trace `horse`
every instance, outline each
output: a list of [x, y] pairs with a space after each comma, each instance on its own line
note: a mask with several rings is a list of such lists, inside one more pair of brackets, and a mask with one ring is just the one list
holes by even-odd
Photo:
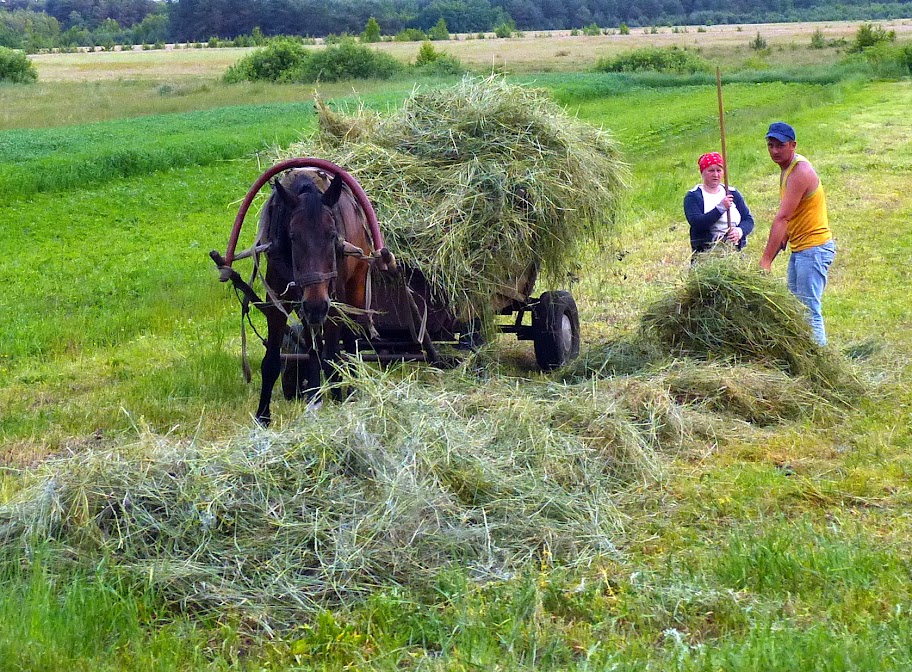
[[[218, 253], [209, 253], [224, 274], [267, 319], [266, 351], [261, 364], [261, 389], [255, 420], [264, 427], [271, 423], [270, 401], [275, 384], [282, 370], [282, 344], [288, 338], [297, 339], [306, 356], [304, 363], [289, 362], [303, 372], [303, 386], [292, 391], [292, 396], [303, 395], [314, 401], [320, 387], [321, 375], [331, 382], [335, 377], [335, 363], [341, 355], [340, 341], [349, 350], [353, 349], [357, 335], [348, 320], [339, 320], [338, 304], [347, 304], [366, 312], [368, 267], [374, 251], [364, 211], [340, 176], [331, 177], [321, 170], [306, 168], [291, 171], [271, 182], [273, 190], [261, 211], [259, 232], [253, 249], [265, 249], [266, 267], [264, 282], [267, 297], [262, 301]], [[288, 330], [288, 320], [293, 312], [300, 318], [306, 334]], [[342, 395], [335, 387], [332, 393]]]

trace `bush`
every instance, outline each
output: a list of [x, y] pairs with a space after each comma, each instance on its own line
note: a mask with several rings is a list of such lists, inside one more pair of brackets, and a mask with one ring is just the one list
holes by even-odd
[[508, 38], [512, 37], [513, 33], [513, 27], [508, 24], [509, 23], [504, 22], [495, 27], [493, 31], [496, 38]]
[[618, 30], [620, 35], [628, 35], [630, 34], [630, 30], [626, 23], [621, 23]]
[[400, 31], [394, 36], [394, 40], [398, 42], [410, 42], [414, 41], [418, 42], [422, 42], [428, 39], [428, 36], [422, 30], [414, 28], [407, 28]]
[[660, 48], [653, 47], [638, 49], [616, 57], [599, 59], [595, 67], [596, 71], [613, 72], [642, 72], [646, 71], [681, 74], [705, 72], [711, 69], [709, 62], [696, 54], [686, 49], [676, 47]]
[[459, 75], [464, 74], [467, 70], [463, 64], [456, 58], [443, 52], [436, 50], [430, 41], [425, 41], [419, 49], [414, 65], [417, 74], [432, 76], [433, 75]]
[[908, 73], [912, 74], [912, 44], [908, 44], [900, 50], [900, 62], [905, 68]]
[[445, 20], [441, 17], [433, 27], [428, 32], [428, 39], [436, 41], [446, 41], [450, 39], [450, 35]]
[[307, 57], [307, 53], [303, 46], [297, 42], [289, 39], [275, 40], [265, 47], [254, 51], [244, 57], [228, 69], [223, 79], [228, 83], [234, 83], [242, 81], [281, 81], [287, 73], [297, 68]]
[[768, 48], [768, 43], [766, 39], [762, 37], [759, 31], [758, 31], [755, 39], [748, 43], [750, 48], [758, 51], [763, 50]]
[[331, 46], [321, 51], [311, 52], [296, 66], [284, 75], [281, 80], [301, 83], [341, 81], [352, 79], [390, 79], [403, 71], [404, 66], [392, 56], [353, 42], [345, 42], [338, 45]]
[[374, 17], [370, 17], [360, 37], [362, 43], [375, 43], [381, 41], [381, 32], [380, 27], [377, 21]]
[[826, 47], [826, 41], [822, 32], [818, 27], [812, 35], [810, 44], [810, 48], [815, 49], [822, 49]]
[[4, 47], [0, 47], [0, 82], [29, 83], [37, 81], [38, 77], [37, 71], [34, 65], [23, 52]]
[[896, 35], [894, 31], [886, 31], [880, 26], [866, 23], [861, 25], [856, 33], [855, 39], [849, 51], [852, 53], [857, 53], [881, 43], [895, 41]]
[[599, 26], [594, 22], [582, 28], [583, 35], [590, 36], [600, 36], [602, 32]]

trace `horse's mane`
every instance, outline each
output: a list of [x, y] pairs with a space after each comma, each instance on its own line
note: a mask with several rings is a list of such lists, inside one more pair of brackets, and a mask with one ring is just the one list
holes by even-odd
[[[261, 220], [264, 242], [271, 242], [271, 249], [274, 254], [281, 254], [290, 249], [289, 227], [292, 211], [281, 197], [274, 190], [263, 209], [264, 220]], [[322, 211], [322, 194], [311, 177], [304, 173], [294, 173], [290, 182], [282, 181], [282, 185], [288, 191], [297, 195], [300, 200], [300, 209], [304, 209], [307, 221], [319, 221]]]

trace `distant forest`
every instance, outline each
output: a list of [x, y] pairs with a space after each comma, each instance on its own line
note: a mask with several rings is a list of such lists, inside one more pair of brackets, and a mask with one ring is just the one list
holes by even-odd
[[0, 46], [41, 48], [66, 44], [100, 44], [100, 36], [122, 43], [205, 41], [213, 37], [228, 39], [251, 34], [256, 27], [266, 36], [285, 34], [315, 37], [362, 33], [369, 18], [374, 17], [386, 36], [411, 28], [427, 31], [442, 18], [450, 32], [485, 32], [505, 23], [518, 30], [574, 29], [594, 25], [601, 27], [671, 25], [701, 25], [792, 21], [879, 20], [912, 16], [912, 0], [882, 3], [859, 0], [723, 0], [499, 0], [59, 0], [0, 0]]

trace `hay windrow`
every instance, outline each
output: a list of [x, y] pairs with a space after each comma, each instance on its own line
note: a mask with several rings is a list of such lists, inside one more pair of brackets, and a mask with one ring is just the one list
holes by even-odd
[[418, 268], [459, 313], [488, 316], [498, 286], [513, 284], [534, 263], [547, 282], [561, 281], [576, 268], [580, 246], [605, 240], [618, 213], [628, 171], [610, 134], [571, 117], [542, 91], [508, 84], [500, 77], [480, 80], [467, 78], [454, 87], [412, 94], [400, 109], [383, 118], [363, 110], [349, 119], [318, 101], [320, 132], [306, 141], [290, 147], [277, 158], [309, 155], [329, 159], [350, 171], [361, 184], [376, 208], [387, 246], [407, 265]]
[[615, 505], [627, 484], [652, 481], [662, 470], [661, 445], [645, 418], [674, 411], [663, 402], [628, 403], [625, 392], [608, 381], [573, 389], [549, 383], [521, 387], [498, 381], [481, 390], [455, 371], [429, 382], [379, 380], [363, 372], [347, 381], [358, 388], [358, 398], [350, 403], [329, 405], [279, 433], [258, 430], [225, 445], [179, 442], [145, 433], [132, 445], [59, 458], [40, 467], [34, 486], [0, 509], [0, 544], [16, 553], [47, 540], [65, 556], [91, 566], [102, 558], [136, 581], [153, 585], [182, 610], [231, 611], [266, 627], [287, 625], [326, 606], [359, 600], [379, 586], [428, 586], [446, 567], [465, 567], [482, 581], [507, 576], [544, 557], [563, 563], [580, 562], [612, 550], [624, 522]]

